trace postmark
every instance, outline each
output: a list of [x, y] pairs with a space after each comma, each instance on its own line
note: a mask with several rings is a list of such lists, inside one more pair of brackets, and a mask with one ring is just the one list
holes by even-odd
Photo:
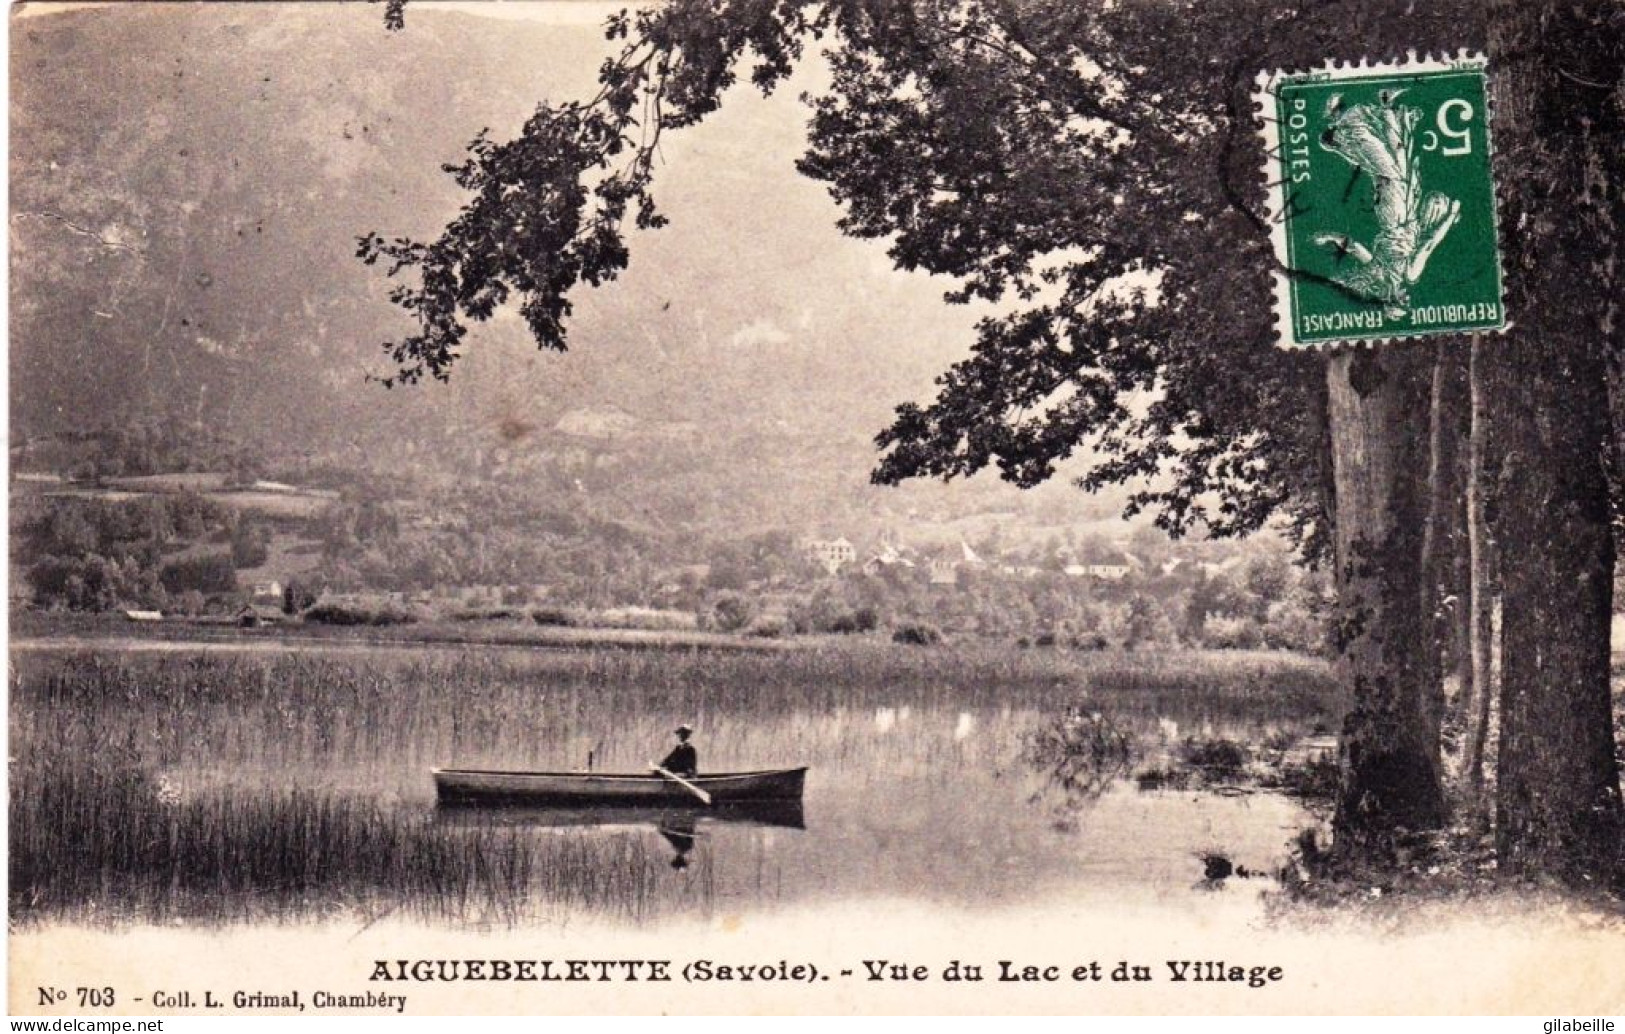
[[1313, 71], [1261, 73], [1257, 98], [1263, 123], [1276, 287], [1276, 325], [1280, 345], [1293, 348], [1506, 329], [1497, 231], [1485, 59], [1473, 54], [1451, 59], [1415, 59], [1392, 64], [1330, 66]]

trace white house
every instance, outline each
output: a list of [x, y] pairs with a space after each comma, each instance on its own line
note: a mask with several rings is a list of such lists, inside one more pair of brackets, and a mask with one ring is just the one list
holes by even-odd
[[807, 539], [802, 545], [803, 550], [809, 559], [823, 566], [830, 575], [836, 574], [843, 566], [856, 562], [857, 553], [854, 545], [843, 536], [832, 540]]

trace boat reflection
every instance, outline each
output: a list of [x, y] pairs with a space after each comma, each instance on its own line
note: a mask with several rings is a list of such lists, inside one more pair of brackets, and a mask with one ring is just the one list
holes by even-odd
[[800, 800], [766, 800], [754, 801], [720, 802], [712, 806], [587, 805], [553, 806], [486, 805], [439, 803], [435, 810], [435, 823], [446, 827], [474, 829], [508, 828], [561, 829], [654, 829], [675, 850], [670, 865], [677, 870], [688, 867], [688, 856], [698, 837], [707, 835], [705, 825], [721, 824], [805, 830], [803, 807]]

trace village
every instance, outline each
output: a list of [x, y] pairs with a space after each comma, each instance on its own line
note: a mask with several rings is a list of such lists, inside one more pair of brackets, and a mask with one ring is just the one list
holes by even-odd
[[14, 565], [10, 602], [13, 610], [115, 614], [130, 622], [269, 628], [293, 625], [376, 626], [480, 622], [661, 632], [711, 632], [766, 639], [805, 634], [890, 634], [902, 641], [930, 643], [947, 634], [1096, 649], [1160, 642], [1239, 647], [1318, 648], [1324, 588], [1264, 543], [1175, 542], [1148, 526], [1046, 528], [1040, 536], [1015, 513], [947, 514], [889, 513], [857, 529], [768, 527], [732, 535], [659, 534], [525, 504], [487, 485], [449, 497], [394, 496], [365, 486], [329, 487], [217, 472], [117, 475], [13, 470], [13, 541], [27, 545], [31, 563]]

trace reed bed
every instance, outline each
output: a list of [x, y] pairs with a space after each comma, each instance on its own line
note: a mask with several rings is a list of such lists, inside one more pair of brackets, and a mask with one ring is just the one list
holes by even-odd
[[127, 768], [80, 764], [35, 767], [12, 784], [10, 888], [13, 920], [54, 917], [108, 922], [225, 922], [308, 919], [314, 916], [368, 917], [397, 911], [427, 919], [512, 924], [545, 912], [547, 906], [636, 919], [649, 917], [654, 881], [664, 876], [665, 861], [638, 837], [539, 837], [519, 826], [440, 828], [424, 809], [405, 811], [368, 799], [303, 790], [250, 794], [214, 794], [178, 801], [168, 786]]
[[15, 655], [11, 673], [10, 890], [13, 921], [230, 922], [405, 914], [433, 921], [509, 925], [576, 911], [641, 920], [712, 909], [717, 888], [703, 851], [692, 868], [674, 877], [669, 851], [654, 837], [437, 824], [426, 769], [435, 764], [549, 768], [578, 767], [591, 749], [602, 768], [637, 769], [664, 747], [678, 719], [700, 728], [709, 768], [814, 761], [838, 780], [863, 782], [876, 770], [1007, 765], [1020, 755], [1032, 716], [1078, 707], [1107, 708], [1131, 729], [1176, 715], [1184, 723], [1299, 721], [1335, 715], [1341, 706], [1323, 662], [1279, 654], [1076, 654], [991, 648], [931, 649], [845, 642], [774, 654], [629, 651], [366, 650], [318, 655], [123, 654], [107, 651]]

